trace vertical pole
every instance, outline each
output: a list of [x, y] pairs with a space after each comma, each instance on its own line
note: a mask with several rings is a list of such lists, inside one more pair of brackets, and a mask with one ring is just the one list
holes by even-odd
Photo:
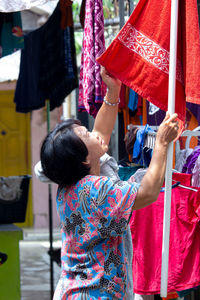
[[[53, 263], [53, 259], [52, 255], [53, 249], [53, 232], [52, 227], [53, 229], [52, 212], [52, 185], [50, 184], [48, 184], [49, 208], [49, 240], [50, 246], [49, 245], [50, 262], [50, 292], [51, 300], [53, 299], [54, 289], [54, 280]], [[50, 130], [50, 105], [49, 100], [46, 101], [47, 115], [47, 131], [49, 134]]]
[[[111, 137], [111, 141], [112, 155], [118, 162], [119, 158], [119, 123], [118, 114], [116, 120], [115, 125], [112, 136]], [[124, 0], [119, 0], [119, 21], [120, 29], [124, 26], [125, 20], [125, 9]]]
[[129, 17], [131, 15], [134, 9], [134, 1], [133, 0], [129, 0]]
[[124, 0], [120, 0], [119, 3], [119, 10], [120, 24], [120, 29], [122, 28], [125, 22], [125, 9]]
[[[164, 209], [163, 232], [162, 256], [161, 279], [161, 297], [167, 297], [168, 273], [169, 246], [170, 225], [171, 205], [171, 195], [172, 175], [173, 153], [173, 142], [169, 144], [167, 159], [167, 164], [165, 176], [165, 190]], [[175, 109], [175, 97], [176, 79], [177, 43], [178, 16], [178, 0], [171, 0], [171, 18], [170, 41], [170, 54], [169, 77], [168, 102], [168, 110], [170, 115], [174, 113]]]

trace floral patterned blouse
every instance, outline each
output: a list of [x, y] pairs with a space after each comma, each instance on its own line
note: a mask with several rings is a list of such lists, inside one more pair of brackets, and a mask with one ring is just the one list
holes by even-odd
[[126, 299], [127, 279], [127, 270], [128, 264], [122, 238], [125, 233], [132, 211], [134, 202], [139, 185], [135, 183], [130, 184], [124, 181], [117, 181], [114, 183], [110, 178], [103, 176], [96, 176], [88, 175], [69, 188], [59, 188], [57, 195], [57, 208], [61, 223], [62, 239], [62, 251], [61, 255], [62, 267], [62, 272], [54, 296], [54, 300], [73, 300], [77, 299], [84, 300], [89, 300]]

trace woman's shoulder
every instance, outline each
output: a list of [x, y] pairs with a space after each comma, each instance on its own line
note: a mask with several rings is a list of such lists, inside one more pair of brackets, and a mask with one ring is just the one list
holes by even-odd
[[72, 190], [83, 188], [85, 186], [92, 186], [98, 184], [102, 184], [102, 185], [106, 183], [109, 184], [113, 184], [113, 182], [109, 177], [105, 176], [90, 175], [86, 175], [86, 176], [79, 180], [76, 184], [72, 185], [69, 187], [58, 187], [58, 192], [70, 192]]
[[76, 186], [78, 187], [76, 188], [83, 187], [85, 185], [90, 185], [91, 187], [97, 184], [102, 184], [102, 185], [106, 183], [108, 183], [112, 184], [112, 182], [110, 178], [106, 176], [86, 175], [88, 176], [86, 176], [77, 182]]
[[58, 187], [57, 196], [57, 202], [60, 206], [63, 202], [70, 200], [68, 199], [72, 199], [76, 200], [80, 197], [92, 197], [97, 194], [101, 191], [102, 193], [105, 189], [107, 191], [113, 188], [113, 184], [112, 180], [109, 177], [103, 176], [87, 175], [80, 180], [75, 184], [69, 187]]

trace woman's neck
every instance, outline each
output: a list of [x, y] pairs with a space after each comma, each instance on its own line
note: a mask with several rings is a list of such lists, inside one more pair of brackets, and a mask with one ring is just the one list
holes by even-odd
[[100, 163], [98, 162], [96, 162], [92, 164], [91, 162], [90, 176], [91, 175], [99, 176], [100, 174]]

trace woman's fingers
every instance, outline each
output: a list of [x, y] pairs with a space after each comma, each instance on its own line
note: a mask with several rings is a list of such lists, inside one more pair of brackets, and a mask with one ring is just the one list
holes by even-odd
[[109, 89], [111, 89], [120, 88], [121, 86], [121, 81], [117, 79], [117, 78], [110, 74], [109, 73], [102, 65], [101, 68], [101, 75], [103, 80]]
[[178, 116], [177, 113], [173, 113], [170, 117], [169, 111], [168, 113], [167, 111], [165, 119], [163, 120], [167, 122], [165, 123], [168, 123], [172, 122], [176, 120]]

